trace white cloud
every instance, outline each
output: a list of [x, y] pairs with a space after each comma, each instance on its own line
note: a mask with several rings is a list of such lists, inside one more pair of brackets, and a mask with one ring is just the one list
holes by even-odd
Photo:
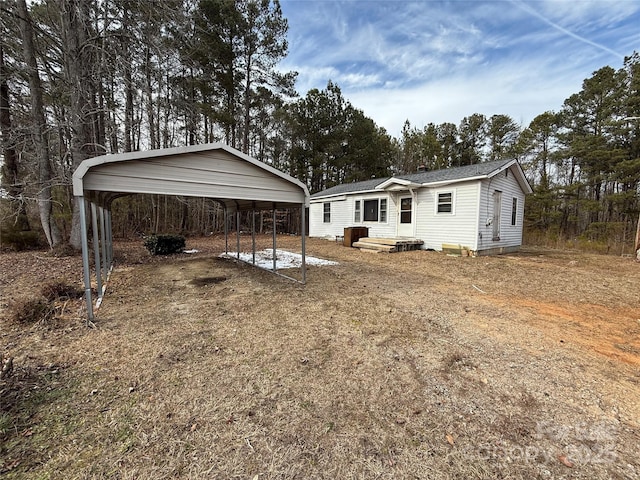
[[346, 98], [394, 135], [398, 135], [406, 118], [416, 126], [447, 121], [458, 124], [463, 117], [474, 113], [511, 115], [516, 122], [527, 123], [546, 110], [557, 110], [568, 96], [579, 91], [582, 81], [594, 71], [606, 65], [618, 68], [622, 65], [621, 55], [629, 55], [640, 46], [640, 1], [581, 0], [574, 2], [556, 0], [466, 1], [337, 1], [305, 2], [283, 0], [283, 10], [289, 21], [291, 34], [290, 55], [281, 67], [300, 71], [297, 87], [302, 96], [311, 88], [325, 88], [328, 80], [338, 84]]

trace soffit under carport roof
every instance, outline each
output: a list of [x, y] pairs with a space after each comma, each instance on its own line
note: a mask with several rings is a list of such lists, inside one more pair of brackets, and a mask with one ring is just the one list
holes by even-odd
[[73, 176], [73, 190], [75, 196], [86, 196], [105, 206], [119, 196], [138, 193], [206, 197], [219, 201], [232, 211], [298, 207], [302, 204], [309, 205], [309, 195], [307, 187], [297, 180], [224, 144], [217, 143], [184, 147], [107, 155], [86, 160], [78, 167]]

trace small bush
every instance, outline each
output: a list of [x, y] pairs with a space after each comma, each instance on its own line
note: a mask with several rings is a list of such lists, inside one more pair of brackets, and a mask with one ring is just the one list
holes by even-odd
[[84, 294], [84, 290], [76, 286], [70, 285], [62, 281], [57, 281], [44, 285], [41, 289], [41, 295], [49, 301], [54, 301], [60, 299], [80, 299]]
[[186, 243], [185, 237], [178, 235], [153, 235], [145, 238], [144, 245], [152, 255], [165, 255], [182, 252], [184, 250]]
[[42, 286], [39, 296], [27, 299], [15, 301], [10, 304], [11, 320], [14, 322], [25, 325], [45, 324], [49, 327], [53, 326], [55, 320], [59, 319], [64, 312], [64, 304], [69, 300], [82, 298], [84, 294], [84, 290], [76, 286], [67, 284], [63, 281], [53, 281]]
[[52, 252], [53, 256], [58, 258], [65, 257], [75, 256], [77, 252], [70, 244], [66, 243], [62, 243], [53, 247]]
[[0, 233], [0, 243], [2, 247], [16, 251], [21, 251], [39, 249], [41, 246], [39, 235], [37, 231], [21, 231], [9, 229], [3, 229]]
[[46, 322], [55, 316], [55, 308], [52, 302], [44, 298], [35, 298], [18, 302], [12, 306], [13, 314], [12, 321], [22, 324], [35, 324], [39, 322]]

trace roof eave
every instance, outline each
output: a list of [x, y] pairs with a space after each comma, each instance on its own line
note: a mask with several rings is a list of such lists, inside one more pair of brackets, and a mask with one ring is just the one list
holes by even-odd
[[446, 186], [455, 183], [459, 183], [463, 182], [472, 181], [483, 180], [489, 177], [486, 175], [478, 175], [471, 177], [467, 177], [456, 179], [445, 180], [434, 182], [426, 182], [421, 184], [422, 187], [433, 187]]

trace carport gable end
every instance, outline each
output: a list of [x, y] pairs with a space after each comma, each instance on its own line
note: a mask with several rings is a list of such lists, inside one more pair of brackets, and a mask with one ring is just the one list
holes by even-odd
[[176, 195], [214, 198], [229, 207], [235, 207], [240, 210], [263, 209], [280, 208], [303, 205], [308, 206], [308, 190], [306, 185], [278, 170], [228, 146], [221, 144], [202, 145], [107, 155], [85, 160], [73, 174], [73, 186], [74, 196], [89, 196], [107, 192], [120, 194], [137, 193]]
[[461, 250], [477, 254], [494, 254], [517, 250], [522, 242], [525, 196], [533, 192], [517, 160], [500, 160], [460, 167], [410, 174], [339, 185], [311, 195], [309, 217], [310, 236], [333, 238], [342, 236], [346, 227], [368, 227], [368, 236], [382, 238], [410, 238], [424, 241], [422, 248], [443, 251], [443, 245], [459, 245]]
[[[106, 155], [86, 160], [80, 164], [73, 175], [73, 191], [77, 201], [80, 220], [83, 272], [89, 322], [93, 320], [86, 207], [85, 202], [89, 199], [92, 215], [92, 228], [98, 290], [98, 305], [103, 296], [102, 277], [106, 278], [113, 258], [111, 235], [111, 202], [120, 196], [138, 193], [205, 197], [215, 199], [224, 206], [225, 214], [253, 210], [273, 210], [281, 208], [300, 208], [302, 232], [305, 228], [305, 209], [309, 204], [309, 193], [306, 185], [282, 172], [224, 144], [218, 143], [174, 148]], [[305, 238], [302, 234], [302, 278], [305, 283]]]

